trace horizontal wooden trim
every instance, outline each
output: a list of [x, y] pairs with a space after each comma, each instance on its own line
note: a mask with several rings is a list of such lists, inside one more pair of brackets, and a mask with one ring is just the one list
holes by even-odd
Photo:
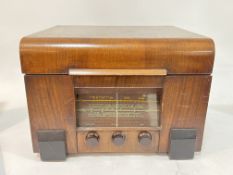
[[159, 131], [163, 128], [160, 126], [156, 127], [77, 127], [76, 131], [78, 132], [81, 131]]
[[162, 88], [163, 86], [163, 84], [164, 76], [73, 76], [74, 83], [74, 87], [77, 88], [89, 88], [93, 87], [94, 88], [100, 87], [101, 88], [115, 88], [113, 87], [119, 88], [123, 87], [124, 88]]
[[78, 76], [86, 75], [103, 76], [101, 75], [118, 76], [134, 76], [138, 75], [143, 76], [163, 76], [167, 75], [167, 73], [166, 69], [69, 69], [69, 75], [80, 75]]

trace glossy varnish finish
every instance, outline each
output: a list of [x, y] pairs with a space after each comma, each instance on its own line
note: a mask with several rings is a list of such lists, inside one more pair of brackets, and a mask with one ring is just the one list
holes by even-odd
[[75, 88], [86, 87], [126, 87], [133, 88], [138, 87], [145, 88], [145, 87], [162, 88], [163, 86], [164, 76], [120, 76], [122, 77], [114, 76], [74, 76], [73, 79]]
[[142, 76], [140, 75], [147, 76], [160, 76], [167, 75], [167, 73], [166, 69], [69, 69], [68, 75], [87, 76]]
[[170, 76], [166, 77], [164, 84], [162, 102], [162, 110], [161, 123], [162, 129], [160, 133], [160, 141], [159, 152], [167, 152], [169, 143], [169, 134], [171, 128], [193, 128], [197, 129], [197, 134], [196, 151], [201, 151], [202, 138], [204, 126], [205, 121], [210, 89], [211, 81], [212, 77], [207, 75], [203, 76], [198, 76], [192, 75], [190, 76]]
[[76, 125], [75, 104], [75, 100], [73, 88], [72, 77], [64, 75], [59, 76], [55, 75], [39, 76], [25, 75], [25, 82], [27, 95], [29, 114], [30, 118], [31, 130], [33, 144], [33, 148], [34, 152], [39, 152], [38, 146], [37, 131], [44, 129], [64, 129], [66, 134], [67, 153], [77, 153], [76, 144]]
[[46, 31], [25, 37], [21, 40], [20, 47], [20, 53], [22, 72], [29, 74], [67, 74], [70, 68], [81, 69], [166, 69], [168, 74], [189, 74], [194, 73], [203, 74], [207, 74], [212, 72], [214, 57], [214, 46], [213, 41], [209, 38], [205, 37], [174, 27], [87, 27], [74, 26], [64, 27], [61, 26], [52, 28]]
[[[25, 81], [34, 152], [39, 152], [38, 143], [36, 133], [38, 130], [49, 129], [64, 129], [66, 134], [66, 144], [68, 153], [86, 152], [144, 152], [142, 153], [168, 152], [169, 148], [169, 134], [171, 128], [191, 128], [197, 130], [196, 151], [201, 151], [204, 126], [206, 115], [211, 82], [211, 76], [214, 60], [214, 42], [209, 38], [202, 36], [174, 27], [105, 27], [83, 26], [58, 26], [48, 30], [25, 37], [21, 40], [20, 47], [20, 56], [22, 71], [25, 75]], [[161, 105], [161, 114], [158, 126], [145, 128], [139, 127], [124, 127], [118, 128], [98, 127], [99, 128], [78, 127], [79, 117], [76, 112], [76, 97], [78, 88], [102, 88], [159, 88]], [[99, 145], [95, 148], [88, 147], [85, 141], [88, 132], [96, 130], [100, 136], [100, 140]], [[117, 146], [112, 143], [111, 135], [120, 130], [127, 135], [126, 141], [123, 146]], [[152, 138], [152, 143], [146, 147], [139, 144], [138, 140], [138, 136], [141, 131], [150, 131]]]

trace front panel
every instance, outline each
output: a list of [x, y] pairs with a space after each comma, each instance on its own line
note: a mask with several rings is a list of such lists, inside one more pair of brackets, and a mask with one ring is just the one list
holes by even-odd
[[[77, 142], [78, 152], [157, 152], [158, 150], [160, 124], [161, 108], [163, 77], [159, 76], [91, 76], [74, 76], [76, 104], [77, 130]], [[99, 84], [98, 80], [102, 83], [103, 84]]]
[[169, 146], [169, 133], [172, 128], [192, 128], [197, 130], [196, 151], [201, 150], [202, 137], [209, 95], [211, 80], [211, 76], [207, 75], [171, 76], [85, 76], [53, 75], [26, 75], [25, 79], [32, 134], [34, 152], [40, 152], [38, 147], [37, 132], [41, 130], [63, 129], [66, 134], [66, 150], [68, 153], [85, 152], [168, 152]]

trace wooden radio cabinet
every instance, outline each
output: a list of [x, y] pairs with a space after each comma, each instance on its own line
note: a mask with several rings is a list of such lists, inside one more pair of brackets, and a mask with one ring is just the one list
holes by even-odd
[[201, 151], [202, 139], [211, 83], [211, 76], [214, 60], [214, 42], [209, 38], [174, 27], [165, 26], [157, 27], [142, 27], [64, 26], [57, 26], [47, 30], [24, 37], [20, 43], [20, 56], [22, 71], [25, 75], [25, 82], [29, 113], [33, 147], [34, 152], [39, 153], [43, 161], [64, 160], [67, 154], [104, 152], [105, 153], [169, 153], [171, 159], [189, 159], [193, 157], [195, 151]]

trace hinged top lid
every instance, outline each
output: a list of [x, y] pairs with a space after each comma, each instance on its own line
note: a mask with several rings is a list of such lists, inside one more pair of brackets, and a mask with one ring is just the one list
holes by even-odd
[[186, 31], [175, 27], [163, 26], [158, 27], [152, 26], [143, 27], [135, 26], [128, 27], [116, 26], [112, 27], [96, 26], [57, 26], [47, 30], [22, 38], [20, 45], [20, 55], [22, 70], [23, 73], [32, 74], [67, 74], [70, 69], [166, 69], [168, 74], [211, 74], [214, 60], [214, 42], [209, 38]]

